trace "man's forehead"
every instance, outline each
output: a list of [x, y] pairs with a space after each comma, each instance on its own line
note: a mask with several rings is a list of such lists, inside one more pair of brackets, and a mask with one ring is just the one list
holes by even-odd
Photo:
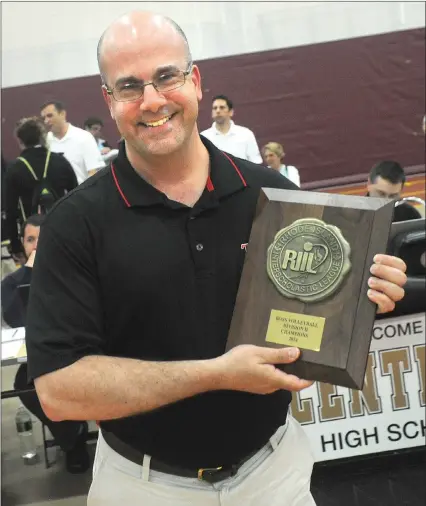
[[45, 115], [47, 114], [51, 114], [57, 112], [57, 110], [54, 104], [49, 104], [49, 105], [43, 108], [41, 112], [41, 113]]
[[40, 231], [40, 228], [41, 227], [28, 224], [25, 228], [25, 232], [24, 234], [25, 238], [33, 237], [37, 237], [38, 236]]
[[373, 184], [373, 186], [380, 190], [385, 191], [389, 193], [397, 193], [401, 190], [403, 185], [402, 182], [393, 183], [379, 176]]
[[125, 25], [120, 25], [111, 29], [105, 36], [102, 44], [101, 53], [103, 61], [109, 61], [119, 59], [125, 54], [142, 57], [147, 57], [154, 53], [159, 54], [172, 54], [177, 57], [185, 54], [185, 45], [183, 40], [170, 25], [164, 24], [160, 26], [148, 26], [144, 28], [139, 26], [132, 27]]

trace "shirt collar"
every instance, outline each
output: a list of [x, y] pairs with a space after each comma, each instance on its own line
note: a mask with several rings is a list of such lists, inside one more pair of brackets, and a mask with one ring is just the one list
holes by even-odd
[[47, 151], [47, 148], [41, 145], [36, 145], [38, 146], [33, 146], [25, 148], [22, 150], [21, 155], [25, 153], [33, 153], [43, 151]]
[[66, 132], [64, 136], [61, 138], [56, 137], [53, 133], [54, 132], [50, 132], [53, 139], [58, 142], [61, 142], [65, 140], [71, 135], [74, 128], [74, 126], [70, 123], [68, 121], [68, 127]]
[[224, 134], [218, 130], [216, 123], [215, 121], [212, 125], [212, 127], [216, 135], [227, 135], [235, 133], [235, 124], [232, 119], [231, 121], [230, 119], [230, 128], [226, 134]]
[[[123, 201], [126, 207], [162, 205], [170, 207], [182, 207], [182, 205], [169, 200], [166, 195], [158, 190], [141, 177], [131, 165], [127, 158], [124, 141], [119, 142], [119, 153], [117, 157], [111, 165], [111, 173], [115, 186]], [[210, 174], [206, 186], [206, 191], [211, 192], [215, 198], [220, 199], [239, 191], [248, 186], [238, 162], [230, 155], [226, 154], [218, 149], [205, 137], [201, 136], [201, 140], [209, 152], [210, 162]]]

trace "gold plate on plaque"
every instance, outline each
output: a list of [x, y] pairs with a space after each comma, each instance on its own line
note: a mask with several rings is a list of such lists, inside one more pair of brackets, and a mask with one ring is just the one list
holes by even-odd
[[266, 341], [284, 345], [293, 346], [309, 350], [320, 351], [325, 322], [326, 318], [276, 310], [272, 310], [269, 321], [266, 337]]

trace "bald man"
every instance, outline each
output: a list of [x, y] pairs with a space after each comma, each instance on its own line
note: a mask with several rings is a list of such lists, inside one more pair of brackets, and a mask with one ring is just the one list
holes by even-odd
[[[147, 12], [134, 12], [115, 21], [103, 35], [97, 50], [104, 98], [123, 138], [116, 161], [86, 182], [48, 214], [38, 247], [27, 320], [27, 344], [29, 371], [47, 415], [54, 420], [99, 420], [100, 432], [88, 505], [114, 506], [121, 504], [152, 506], [314, 506], [309, 483], [314, 458], [303, 430], [288, 413], [292, 391], [300, 391], [313, 383], [281, 372], [273, 364], [294, 362], [300, 350], [289, 348], [277, 350], [245, 345], [224, 353], [247, 243], [261, 187], [297, 188], [277, 172], [223, 153], [197, 131], [198, 104], [202, 97], [200, 71], [193, 61], [184, 33], [170, 20]], [[378, 254], [373, 266], [368, 295], [381, 312], [390, 311], [403, 294], [405, 264], [399, 259]]]

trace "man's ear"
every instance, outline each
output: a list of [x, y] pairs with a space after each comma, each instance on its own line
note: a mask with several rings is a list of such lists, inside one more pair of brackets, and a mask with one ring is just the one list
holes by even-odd
[[200, 71], [197, 65], [193, 65], [192, 70], [191, 76], [190, 76], [196, 90], [197, 100], [200, 102], [202, 98], [202, 91], [201, 76]]
[[112, 102], [111, 95], [107, 92], [106, 87], [105, 85], [102, 85], [101, 90], [102, 88], [102, 93], [104, 100], [105, 101], [110, 112], [111, 117], [114, 121], [115, 119], [114, 114], [112, 108]]
[[234, 115], [234, 111], [232, 108], [230, 111], [230, 117], [233, 117]]

